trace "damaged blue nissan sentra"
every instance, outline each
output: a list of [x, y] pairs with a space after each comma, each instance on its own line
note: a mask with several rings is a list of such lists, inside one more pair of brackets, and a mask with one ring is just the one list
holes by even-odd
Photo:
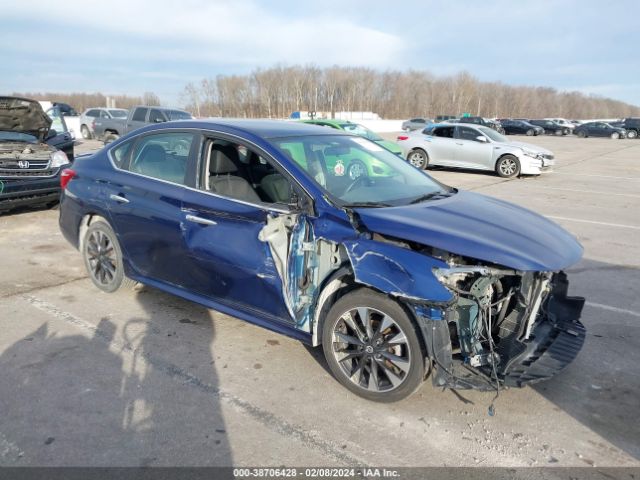
[[[351, 391], [372, 401], [391, 402], [408, 397], [431, 372], [433, 384], [440, 387], [490, 389], [523, 385], [550, 378], [575, 359], [584, 342], [585, 330], [579, 319], [585, 299], [567, 296], [568, 282], [563, 270], [581, 259], [582, 247], [572, 235], [546, 218], [506, 202], [445, 186], [379, 145], [361, 137], [306, 124], [261, 120], [188, 120], [144, 127], [118, 140], [91, 156], [79, 158], [61, 177], [60, 227], [66, 239], [81, 251], [90, 278], [99, 289], [109, 293], [126, 284], [141, 282], [322, 348], [329, 366], [338, 381]], [[354, 174], [344, 167], [357, 159], [366, 166]]]

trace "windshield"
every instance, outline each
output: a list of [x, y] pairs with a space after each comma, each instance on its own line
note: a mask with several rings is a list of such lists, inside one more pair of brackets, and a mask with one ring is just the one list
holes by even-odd
[[128, 114], [128, 111], [124, 109], [109, 109], [108, 111], [111, 116], [115, 118], [126, 118]]
[[508, 142], [510, 141], [506, 137], [494, 130], [490, 128], [480, 126], [482, 127], [477, 127], [480, 131], [492, 140], [496, 142]]
[[384, 140], [380, 136], [363, 126], [358, 124], [348, 123], [350, 124], [340, 124], [341, 128], [345, 130], [346, 132], [361, 136], [370, 140], [375, 141], [379, 141]]
[[323, 189], [334, 202], [341, 206], [351, 206], [376, 207], [404, 205], [437, 195], [454, 193], [453, 189], [437, 182], [421, 170], [416, 169], [402, 159], [375, 143], [361, 137], [342, 135], [316, 135], [290, 138], [272, 139], [274, 146], [305, 170], [318, 186]]
[[37, 141], [36, 137], [27, 133], [10, 131], [4, 131], [0, 130], [0, 141], [9, 141], [28, 142], [32, 143]]
[[187, 112], [176, 110], [169, 110], [165, 112], [168, 116], [170, 120], [175, 120], [192, 119], [193, 117]]

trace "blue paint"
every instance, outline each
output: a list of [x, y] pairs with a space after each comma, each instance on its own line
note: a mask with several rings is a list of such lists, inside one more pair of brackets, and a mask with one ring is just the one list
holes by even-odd
[[379, 209], [359, 209], [358, 213], [365, 226], [372, 231], [415, 242], [454, 253], [524, 271], [559, 271], [577, 262], [582, 256], [583, 248], [573, 236], [557, 224], [531, 211], [497, 199], [471, 192], [461, 191], [445, 199], [405, 206]]

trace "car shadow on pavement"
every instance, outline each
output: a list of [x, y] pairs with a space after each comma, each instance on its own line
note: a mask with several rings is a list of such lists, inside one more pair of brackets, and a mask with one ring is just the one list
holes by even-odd
[[[233, 458], [218, 394], [218, 380], [211, 349], [214, 332], [213, 322], [208, 309], [143, 286], [134, 295], [146, 314], [117, 324], [108, 317], [92, 320], [90, 306], [81, 318], [64, 317], [68, 322], [44, 323], [31, 333], [6, 349], [0, 357], [0, 409], [3, 413], [0, 435], [19, 440], [23, 452], [0, 454], [0, 465], [93, 466], [232, 466]], [[67, 335], [68, 330], [77, 328], [85, 333]], [[182, 313], [182, 318], [175, 318], [175, 311]], [[169, 312], [167, 306], [177, 307]]]
[[[553, 379], [533, 385], [534, 390], [604, 439], [635, 458], [640, 460], [640, 424], [637, 420], [640, 391], [640, 318], [630, 315], [624, 311], [640, 312], [640, 299], [637, 294], [640, 283], [640, 269], [616, 265], [586, 259], [567, 271], [570, 283], [569, 295], [585, 296], [587, 301], [582, 314], [582, 321], [588, 332], [583, 348], [574, 362]], [[596, 443], [593, 447], [605, 449], [610, 448], [603, 443]]]

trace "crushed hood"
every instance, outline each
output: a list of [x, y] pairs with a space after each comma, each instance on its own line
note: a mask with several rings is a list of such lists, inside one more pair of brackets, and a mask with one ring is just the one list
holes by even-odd
[[503, 201], [471, 192], [460, 191], [451, 197], [398, 207], [380, 208], [356, 208], [362, 222], [370, 231], [444, 250], [453, 253], [501, 265], [523, 271], [559, 271], [575, 263], [581, 258], [583, 249], [577, 239], [557, 224], [531, 211]]
[[538, 146], [533, 144], [523, 142], [515, 141], [511, 141], [503, 144], [507, 145], [514, 146], [528, 150], [533, 151], [540, 154], [549, 155], [553, 155], [553, 152], [547, 149]]
[[24, 133], [30, 134], [41, 140], [46, 136], [51, 124], [51, 119], [44, 112], [40, 104], [36, 101], [24, 98], [0, 96], [0, 130]]

